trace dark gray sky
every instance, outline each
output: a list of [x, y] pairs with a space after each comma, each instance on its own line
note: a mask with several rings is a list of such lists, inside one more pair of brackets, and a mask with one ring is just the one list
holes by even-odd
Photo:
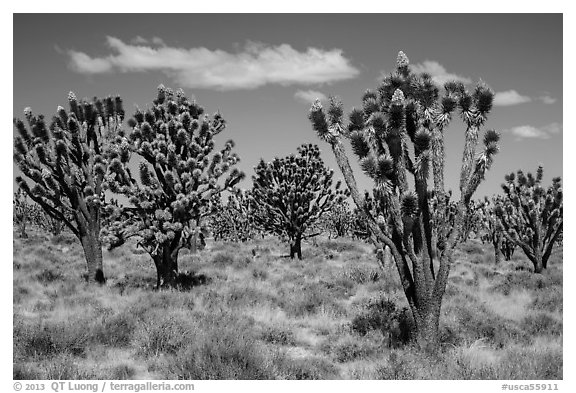
[[[304, 14], [102, 15], [14, 15], [14, 117], [22, 117], [23, 107], [30, 106], [34, 112], [51, 116], [58, 105], [66, 106], [67, 93], [72, 89], [80, 98], [120, 94], [124, 100], [127, 113], [132, 114], [136, 104], [143, 108], [155, 98], [157, 84], [162, 83], [172, 88], [182, 87], [211, 113], [220, 110], [230, 125], [221, 139], [233, 138], [242, 161], [240, 168], [250, 177], [257, 162], [262, 157], [267, 160], [294, 152], [302, 142], [318, 143], [328, 165], [337, 168], [329, 146], [319, 141], [311, 129], [307, 116], [311, 101], [318, 96], [339, 95], [347, 110], [360, 105], [362, 93], [369, 88], [376, 88], [380, 74], [393, 70], [397, 52], [403, 49], [416, 69], [431, 72], [438, 82], [455, 77], [472, 85], [481, 78], [497, 92], [496, 104], [485, 127], [502, 131], [501, 151], [477, 196], [499, 193], [504, 174], [520, 168], [534, 172], [539, 162], [544, 164], [546, 181], [562, 173], [562, 14], [370, 14], [308, 15]], [[447, 154], [447, 185], [456, 192], [465, 126], [457, 117], [446, 132]], [[362, 176], [358, 176], [362, 188], [370, 188], [370, 183]], [[248, 179], [242, 186], [251, 186]]]

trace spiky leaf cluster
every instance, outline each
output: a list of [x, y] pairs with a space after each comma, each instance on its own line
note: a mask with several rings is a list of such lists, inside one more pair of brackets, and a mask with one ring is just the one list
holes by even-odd
[[[204, 215], [209, 214], [211, 200], [225, 190], [231, 190], [245, 175], [234, 167], [239, 161], [238, 155], [232, 152], [235, 143], [231, 140], [225, 142], [223, 148], [217, 150], [215, 137], [226, 128], [226, 122], [219, 113], [209, 116], [204, 113], [204, 109], [186, 96], [182, 90], [173, 91], [160, 84], [157, 95], [150, 108], [144, 111], [138, 110], [129, 121], [130, 131], [127, 136], [117, 138], [110, 149], [116, 152], [116, 158], [111, 162], [107, 183], [112, 192], [124, 194], [132, 207], [112, 207], [109, 212], [110, 224], [105, 234], [110, 244], [120, 244], [128, 237], [136, 236], [140, 238], [140, 244], [152, 255], [165, 246], [173, 250], [184, 246], [191, 232], [191, 224], [197, 225]], [[138, 181], [131, 172], [129, 163], [137, 166]]]
[[73, 92], [68, 95], [69, 111], [59, 106], [48, 127], [43, 115], [34, 116], [30, 108], [24, 109], [25, 121], [16, 118], [14, 122], [18, 134], [14, 140], [14, 160], [23, 175], [16, 178], [18, 186], [51, 217], [64, 223], [79, 237], [83, 223], [96, 220], [101, 206], [104, 202], [104, 178], [109, 162], [104, 149], [107, 140], [121, 131], [121, 126], [124, 116], [121, 97], [108, 97], [104, 99], [78, 100]]
[[539, 166], [536, 175], [529, 173], [525, 174], [520, 170], [505, 176], [506, 181], [502, 186], [504, 197], [500, 199], [495, 207], [495, 211], [506, 237], [520, 246], [531, 261], [536, 262], [541, 261], [545, 267], [553, 246], [563, 230], [563, 191], [560, 177], [554, 177], [551, 184], [547, 189], [542, 185], [543, 167]]
[[318, 146], [309, 144], [299, 146], [297, 154], [282, 158], [276, 158], [271, 162], [267, 163], [261, 160], [255, 169], [256, 174], [253, 178], [253, 188], [251, 194], [253, 205], [252, 213], [255, 223], [261, 228], [266, 231], [279, 236], [294, 239], [304, 234], [319, 217], [328, 211], [335, 202], [341, 202], [348, 195], [346, 191], [342, 190], [340, 180], [333, 186], [333, 170], [327, 168], [321, 158]]

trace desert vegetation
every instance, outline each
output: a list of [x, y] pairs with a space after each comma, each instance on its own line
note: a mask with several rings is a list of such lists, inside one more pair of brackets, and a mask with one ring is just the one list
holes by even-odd
[[[334, 96], [326, 108], [317, 100], [308, 112], [312, 130], [335, 156], [339, 171], [326, 167], [317, 144], [302, 144], [294, 154], [255, 166], [250, 190], [240, 189], [246, 175], [237, 168], [240, 158], [231, 139], [217, 147], [228, 124], [219, 112], [207, 116], [205, 109], [183, 92], [160, 85], [151, 104], [126, 120], [120, 96], [80, 100], [70, 92], [68, 111], [60, 106], [50, 124], [26, 107], [23, 120], [15, 119], [14, 159], [20, 171], [13, 200], [14, 234], [13, 246], [14, 304], [14, 379], [562, 379], [562, 271], [563, 193], [559, 176], [545, 189], [542, 166], [535, 174], [507, 175], [500, 195], [473, 199], [499, 151], [500, 135], [495, 129], [482, 130], [492, 109], [494, 92], [481, 81], [470, 91], [460, 82], [448, 82], [440, 89], [427, 73], [414, 73], [404, 52], [398, 53], [396, 69], [362, 96], [362, 107], [344, 115], [344, 105]], [[445, 187], [445, 131], [458, 114], [464, 135], [458, 197]], [[353, 156], [372, 183], [370, 190], [360, 190], [350, 161]]]

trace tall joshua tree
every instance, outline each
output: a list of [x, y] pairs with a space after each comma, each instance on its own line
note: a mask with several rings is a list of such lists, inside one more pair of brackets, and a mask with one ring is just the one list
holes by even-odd
[[[178, 284], [178, 253], [181, 248], [187, 247], [202, 216], [208, 213], [211, 199], [225, 190], [231, 190], [245, 176], [233, 166], [239, 162], [239, 157], [232, 151], [233, 141], [226, 142], [221, 150], [216, 150], [215, 137], [225, 129], [226, 123], [219, 113], [211, 117], [204, 114], [204, 109], [193, 100], [189, 100], [181, 89], [175, 92], [160, 84], [157, 96], [150, 109], [144, 112], [138, 110], [129, 122], [130, 131], [129, 135], [119, 135], [111, 146], [111, 160], [107, 183], [112, 192], [124, 194], [132, 206], [111, 205], [107, 210], [109, 224], [103, 232], [110, 249], [123, 244], [128, 238], [135, 237], [142, 248], [149, 253], [157, 269], [157, 288], [170, 287]], [[131, 156], [139, 168], [140, 182], [134, 179], [130, 170]], [[228, 172], [222, 184], [217, 183]]]
[[302, 259], [301, 244], [302, 240], [313, 235], [305, 233], [319, 218], [323, 214], [329, 211], [335, 201], [341, 201], [348, 195], [347, 191], [340, 190], [340, 180], [336, 183], [335, 190], [332, 189], [333, 179], [333, 170], [327, 168], [321, 158], [318, 146], [310, 144], [303, 144], [298, 149], [298, 154], [282, 158], [276, 158], [271, 162], [265, 163], [262, 159], [255, 169], [256, 174], [253, 178], [253, 187], [251, 195], [254, 201], [252, 215], [256, 224], [266, 231], [289, 239], [290, 245], [290, 257]]
[[48, 128], [43, 115], [34, 116], [29, 107], [24, 110], [26, 123], [18, 118], [14, 121], [18, 134], [14, 140], [14, 158], [24, 177], [18, 176], [16, 181], [20, 188], [51, 217], [64, 223], [81, 242], [88, 267], [88, 280], [103, 283], [105, 279], [103, 271], [101, 242], [99, 237], [101, 222], [101, 206], [104, 202], [103, 183], [105, 173], [107, 169], [107, 160], [103, 151], [107, 139], [116, 133], [121, 126], [124, 116], [121, 97], [78, 101], [75, 94], [70, 92], [68, 96], [69, 113], [60, 105]]
[[[348, 123], [344, 123], [342, 103], [333, 97], [326, 113], [318, 100], [312, 107], [309, 116], [317, 135], [330, 145], [356, 205], [364, 214], [374, 244], [380, 250], [389, 247], [395, 262], [405, 294], [415, 321], [417, 341], [423, 349], [435, 350], [439, 343], [439, 320], [442, 301], [457, 241], [460, 236], [471, 198], [491, 164], [498, 147], [499, 134], [493, 130], [485, 131], [482, 151], [476, 156], [479, 131], [492, 107], [493, 93], [482, 83], [469, 93], [461, 83], [446, 83], [442, 97], [428, 74], [416, 75], [410, 70], [407, 56], [400, 51], [395, 72], [385, 78], [376, 91], [367, 91], [363, 97], [363, 108], [351, 110]], [[464, 154], [461, 171], [461, 196], [455, 210], [448, 210], [444, 185], [444, 130], [451, 120], [453, 110], [458, 109], [466, 125]], [[343, 138], [349, 139], [362, 169], [374, 181], [373, 198], [379, 211], [386, 205], [390, 215], [389, 234], [385, 222], [379, 221], [360, 193], [343, 144]], [[428, 181], [430, 164], [432, 164], [433, 189], [429, 190]], [[448, 224], [452, 218], [455, 225]]]
[[542, 185], [543, 167], [539, 166], [535, 177], [529, 172], [526, 176], [520, 169], [516, 176], [512, 173], [505, 176], [506, 183], [502, 185], [505, 194], [501, 201], [495, 206], [495, 211], [503, 230], [502, 232], [505, 238], [519, 246], [533, 264], [535, 273], [541, 273], [546, 267], [554, 245], [563, 231], [563, 193], [560, 176], [553, 178], [552, 185], [545, 189]]

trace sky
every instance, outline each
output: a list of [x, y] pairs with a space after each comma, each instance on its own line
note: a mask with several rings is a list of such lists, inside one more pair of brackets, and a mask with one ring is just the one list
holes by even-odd
[[[346, 112], [361, 105], [361, 96], [366, 89], [377, 87], [380, 78], [393, 70], [399, 49], [406, 53], [414, 70], [430, 72], [438, 84], [456, 79], [472, 87], [481, 79], [496, 92], [495, 103], [484, 129], [493, 128], [501, 132], [500, 152], [485, 180], [476, 192], [476, 197], [498, 193], [505, 174], [521, 169], [533, 172], [543, 163], [546, 183], [554, 176], [562, 176], [562, 142], [563, 136], [562, 101], [562, 14], [209, 14], [161, 15], [129, 14], [113, 15], [91, 14], [14, 14], [13, 90], [13, 116], [22, 118], [24, 107], [51, 117], [58, 105], [67, 106], [67, 93], [73, 90], [79, 98], [121, 94], [127, 114], [133, 114], [136, 107], [145, 108], [156, 97], [156, 87], [161, 83], [174, 89], [181, 87], [210, 113], [220, 111], [229, 124], [219, 138], [221, 143], [232, 138], [242, 160], [239, 166], [248, 176], [240, 187], [249, 188], [253, 168], [261, 158], [267, 161], [295, 152], [301, 143], [318, 143], [327, 166], [335, 168], [336, 178], [342, 178], [329, 146], [317, 138], [307, 118], [312, 100], [336, 95], [343, 101]], [[457, 195], [465, 126], [456, 116], [445, 133], [446, 151], [446, 184]], [[352, 159], [360, 189], [370, 189], [371, 184]]]

